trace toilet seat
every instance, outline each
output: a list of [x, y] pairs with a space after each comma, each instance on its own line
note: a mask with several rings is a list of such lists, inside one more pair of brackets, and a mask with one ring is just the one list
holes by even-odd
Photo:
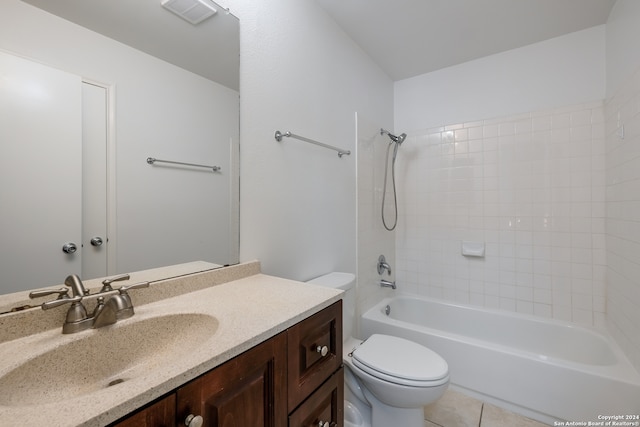
[[417, 387], [434, 387], [448, 382], [448, 366], [445, 360], [435, 352], [417, 343], [398, 337], [374, 334], [352, 352], [352, 361], [354, 366], [375, 377], [396, 384]]

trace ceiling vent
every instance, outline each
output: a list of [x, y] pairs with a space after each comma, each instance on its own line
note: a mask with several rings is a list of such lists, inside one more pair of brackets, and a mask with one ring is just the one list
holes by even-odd
[[206, 0], [163, 0], [161, 4], [164, 7], [194, 25], [198, 24], [201, 22], [217, 13], [216, 8]]

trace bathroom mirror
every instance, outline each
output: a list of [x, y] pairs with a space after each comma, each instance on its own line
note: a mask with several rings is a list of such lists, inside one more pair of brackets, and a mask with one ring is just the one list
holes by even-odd
[[[0, 200], [4, 212], [0, 218], [0, 272], [0, 294], [59, 285], [68, 274], [75, 273], [87, 279], [201, 260], [221, 266], [239, 262], [239, 20], [211, 0], [201, 0], [197, 6], [215, 14], [194, 25], [161, 5], [162, 0], [4, 0], [0, 5], [0, 60], [0, 86], [16, 91], [19, 84], [11, 87], [13, 80], [24, 85], [15, 99], [29, 108], [19, 115], [6, 91], [1, 93], [0, 160]], [[63, 84], [49, 83], [54, 89], [49, 92], [39, 73], [58, 75], [70, 84], [70, 92], [62, 92]], [[63, 102], [71, 104], [69, 117], [57, 118]], [[52, 114], [39, 111], [46, 100], [51, 102]]]

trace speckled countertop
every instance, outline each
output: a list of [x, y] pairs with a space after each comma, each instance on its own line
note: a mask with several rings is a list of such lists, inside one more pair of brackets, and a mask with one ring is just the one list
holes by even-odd
[[[61, 325], [28, 335], [8, 332], [0, 346], [0, 425], [103, 426], [118, 419], [273, 336], [341, 298], [341, 291], [260, 274], [258, 262], [168, 280], [149, 289], [136, 290], [139, 297], [149, 290], [148, 303], [141, 296], [133, 317], [103, 328], [67, 335], [61, 334]], [[125, 373], [117, 373], [126, 381], [108, 387], [98, 381], [113, 366]], [[61, 364], [68, 374], [52, 368], [55, 363], [51, 358], [68, 357], [71, 362]], [[5, 331], [16, 326], [16, 319], [8, 319], [4, 314], [0, 328]], [[117, 350], [118, 345], [129, 341], [135, 350]], [[176, 286], [188, 293], [174, 296]], [[40, 311], [30, 315], [44, 314]]]

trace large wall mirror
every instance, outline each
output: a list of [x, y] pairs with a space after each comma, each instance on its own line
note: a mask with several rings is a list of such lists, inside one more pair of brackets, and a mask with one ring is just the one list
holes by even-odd
[[203, 260], [215, 267], [239, 262], [239, 19], [211, 0], [201, 0], [198, 6], [213, 14], [195, 25], [162, 6], [161, 0], [3, 0], [0, 4], [0, 237], [0, 294], [59, 285], [68, 274], [75, 273], [86, 279]]

